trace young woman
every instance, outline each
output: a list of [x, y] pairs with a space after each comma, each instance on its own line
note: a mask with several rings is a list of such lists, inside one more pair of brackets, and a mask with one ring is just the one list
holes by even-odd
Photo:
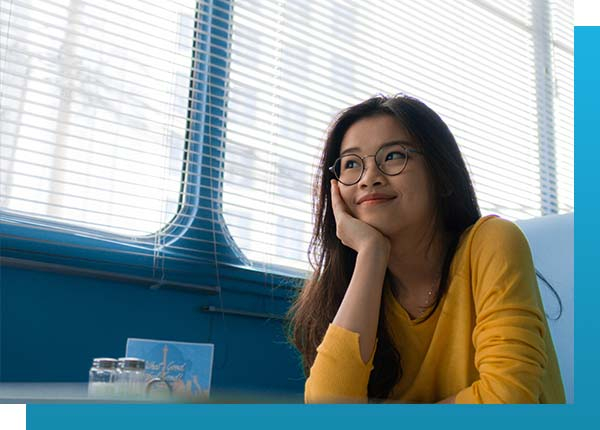
[[453, 135], [440, 117], [423, 103], [408, 96], [373, 98], [343, 111], [332, 125], [324, 149], [315, 189], [315, 228], [309, 253], [314, 271], [290, 311], [292, 340], [301, 353], [307, 378], [305, 389], [305, 402], [490, 403], [565, 403], [564, 392], [556, 357], [536, 281], [531, 254], [526, 239], [515, 224], [494, 216], [481, 217], [470, 178]]

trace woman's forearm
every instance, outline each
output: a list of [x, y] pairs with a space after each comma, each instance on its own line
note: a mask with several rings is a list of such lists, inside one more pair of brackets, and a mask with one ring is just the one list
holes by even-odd
[[361, 359], [366, 363], [372, 355], [376, 339], [383, 284], [389, 256], [389, 249], [375, 244], [358, 253], [354, 272], [343, 300], [334, 319], [333, 324], [359, 334], [359, 340]]

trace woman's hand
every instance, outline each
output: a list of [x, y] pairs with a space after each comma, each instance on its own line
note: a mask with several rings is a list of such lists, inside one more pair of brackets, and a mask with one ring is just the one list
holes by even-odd
[[389, 257], [391, 245], [389, 239], [378, 230], [365, 222], [354, 217], [351, 213], [343, 200], [339, 191], [339, 186], [336, 180], [332, 178], [331, 185], [332, 208], [336, 222], [336, 234], [343, 244], [353, 249], [359, 253], [367, 249], [373, 249], [384, 250]]

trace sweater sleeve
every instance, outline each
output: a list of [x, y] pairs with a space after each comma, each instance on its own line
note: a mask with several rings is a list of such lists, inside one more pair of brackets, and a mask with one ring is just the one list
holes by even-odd
[[508, 221], [493, 218], [481, 224], [474, 236], [471, 249], [471, 278], [476, 316], [472, 339], [475, 350], [475, 366], [479, 373], [479, 379], [456, 395], [456, 403], [538, 403], [542, 387], [542, 379], [548, 359], [544, 342], [545, 328], [545, 318], [537, 285], [530, 249], [525, 237], [516, 225]]
[[365, 364], [360, 356], [359, 341], [359, 334], [330, 323], [322, 342], [317, 349], [317, 354], [305, 386], [305, 403], [367, 403], [367, 389], [370, 373], [373, 368], [372, 364], [376, 348], [376, 344], [370, 359]]

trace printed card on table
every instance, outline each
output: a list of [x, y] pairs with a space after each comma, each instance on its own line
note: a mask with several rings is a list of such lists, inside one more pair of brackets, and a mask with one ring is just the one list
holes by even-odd
[[127, 341], [126, 356], [144, 359], [146, 363], [145, 371], [148, 378], [161, 378], [169, 382], [173, 391], [173, 395], [180, 397], [207, 398], [209, 394], [211, 382], [214, 344], [180, 342], [146, 339], [129, 338]]

